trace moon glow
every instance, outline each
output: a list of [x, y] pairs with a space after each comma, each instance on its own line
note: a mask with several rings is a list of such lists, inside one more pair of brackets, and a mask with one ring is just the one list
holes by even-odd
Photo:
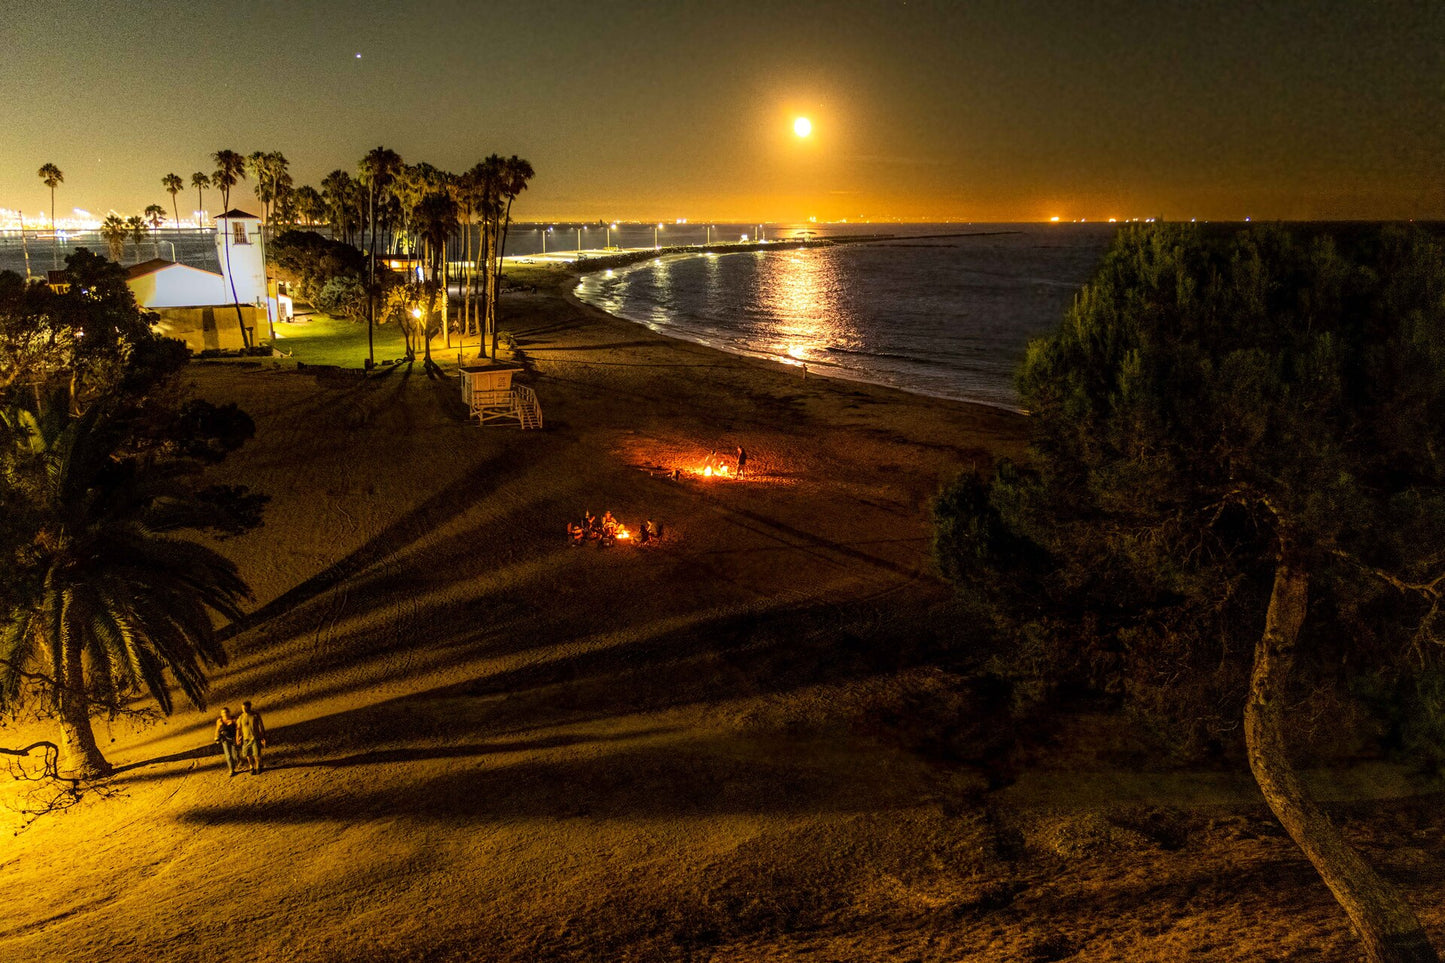
[[794, 121], [793, 128], [794, 132], [798, 137], [803, 138], [808, 137], [812, 130], [812, 125], [810, 120], [805, 117], [799, 117]]

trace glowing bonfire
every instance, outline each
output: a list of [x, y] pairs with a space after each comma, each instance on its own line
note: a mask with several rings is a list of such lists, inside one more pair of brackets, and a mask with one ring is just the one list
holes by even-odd
[[711, 477], [716, 476], [725, 477], [729, 475], [729, 468], [725, 465], [713, 465], [709, 464], [703, 466], [698, 472], [705, 477]]
[[600, 519], [588, 512], [584, 512], [579, 522], [568, 522], [566, 527], [569, 543], [576, 547], [592, 541], [603, 548], [618, 543], [645, 543], [658, 536], [658, 526], [650, 520], [644, 523], [639, 535], [614, 518], [609, 510]]

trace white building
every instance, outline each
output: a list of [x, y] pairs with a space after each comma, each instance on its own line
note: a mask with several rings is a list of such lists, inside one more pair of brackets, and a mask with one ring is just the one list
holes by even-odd
[[163, 259], [152, 259], [127, 268], [127, 282], [140, 306], [149, 309], [219, 305], [234, 303], [223, 275]]
[[[243, 211], [233, 210], [216, 218], [216, 242], [221, 274], [162, 259], [152, 259], [127, 269], [127, 282], [140, 306], [161, 314], [160, 330], [167, 335], [184, 339], [193, 350], [242, 348], [240, 330], [244, 324], [249, 333], [246, 340], [255, 345], [257, 329], [265, 337], [275, 321], [288, 321], [292, 315], [291, 298], [268, 293], [260, 219]], [[214, 309], [223, 306], [234, 309], [235, 304], [243, 308], [234, 324]]]

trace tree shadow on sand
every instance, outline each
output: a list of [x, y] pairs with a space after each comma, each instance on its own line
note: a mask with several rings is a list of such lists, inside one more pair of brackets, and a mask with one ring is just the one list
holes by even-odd
[[444, 522], [489, 498], [517, 469], [523, 469], [542, 454], [535, 448], [517, 448], [498, 452], [470, 467], [453, 482], [436, 492], [342, 559], [219, 631], [217, 636], [223, 641], [284, 615], [431, 534]]
[[866, 811], [918, 801], [916, 787], [895, 778], [861, 779], [851, 766], [802, 766], [796, 756], [776, 753], [777, 739], [714, 734], [682, 740], [637, 740], [606, 752], [568, 753], [510, 761], [488, 752], [465, 763], [417, 774], [406, 793], [399, 793], [394, 786], [367, 784], [322, 797], [289, 795], [240, 803], [196, 806], [179, 814], [180, 821], [195, 824], [293, 824], [351, 820], [377, 814], [429, 822], [465, 825], [508, 819], [552, 819], [575, 818], [620, 819], [734, 813], [800, 814], [833, 811]]

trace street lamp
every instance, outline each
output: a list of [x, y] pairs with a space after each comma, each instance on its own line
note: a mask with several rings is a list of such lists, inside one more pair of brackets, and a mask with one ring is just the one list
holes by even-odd
[[611, 231], [616, 230], [618, 226], [615, 222], [606, 228], [606, 247], [609, 252], [612, 248], [610, 237]]
[[664, 226], [659, 222], [654, 228], [654, 250], [660, 250], [660, 246], [658, 242], [658, 231]]
[[580, 226], [577, 230], [577, 254], [580, 256], [582, 250], [581, 243], [581, 237], [582, 229]]

